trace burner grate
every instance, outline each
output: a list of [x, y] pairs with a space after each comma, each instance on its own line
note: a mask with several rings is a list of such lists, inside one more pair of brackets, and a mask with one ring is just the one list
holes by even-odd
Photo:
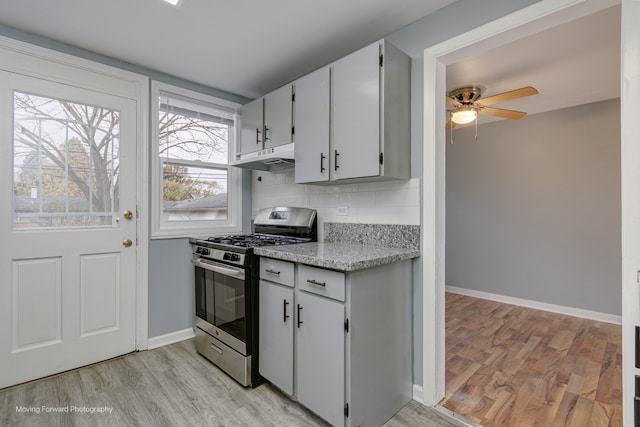
[[310, 239], [274, 235], [254, 234], [249, 235], [236, 235], [211, 237], [206, 240], [217, 244], [248, 248], [266, 246], [283, 245], [308, 242]]

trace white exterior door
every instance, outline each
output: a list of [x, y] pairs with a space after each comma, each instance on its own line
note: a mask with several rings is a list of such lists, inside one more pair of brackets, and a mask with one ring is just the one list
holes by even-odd
[[0, 388], [85, 365], [130, 352], [136, 349], [136, 102], [130, 99], [48, 80], [5, 71], [0, 69], [0, 250]]

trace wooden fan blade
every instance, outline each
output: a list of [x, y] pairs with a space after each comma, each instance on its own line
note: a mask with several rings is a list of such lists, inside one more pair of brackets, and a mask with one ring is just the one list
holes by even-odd
[[457, 125], [451, 120], [450, 120], [446, 123], [445, 128], [447, 130], [449, 130], [455, 127]]
[[511, 100], [533, 95], [538, 94], [538, 91], [534, 88], [530, 86], [506, 92], [485, 98], [481, 98], [478, 102], [482, 105], [490, 105]]
[[446, 102], [449, 105], [455, 106], [460, 105], [460, 103], [452, 98], [448, 96], [445, 96]]
[[484, 107], [479, 110], [479, 113], [482, 114], [494, 116], [504, 118], [515, 120], [519, 119], [525, 116], [528, 113], [513, 110], [509, 110], [490, 107]]

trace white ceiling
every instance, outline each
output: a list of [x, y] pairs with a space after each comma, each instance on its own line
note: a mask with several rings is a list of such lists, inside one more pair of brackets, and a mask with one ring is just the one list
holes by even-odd
[[17, 0], [3, 1], [0, 7], [0, 23], [128, 62], [250, 98], [255, 98], [411, 23], [455, 1], [452, 0], [184, 0], [178, 9], [159, 0]]
[[[447, 92], [463, 86], [480, 86], [486, 88], [482, 96], [489, 96], [526, 86], [534, 86], [540, 93], [536, 95], [494, 105], [498, 108], [514, 109], [532, 114], [620, 97], [620, 5], [596, 13], [457, 62], [446, 66]], [[479, 124], [502, 119], [481, 115]]]
[[[243, 0], [184, 0], [178, 9], [158, 0], [22, 0], [1, 2], [0, 23], [141, 66], [250, 98], [255, 98], [454, 2], [454, 0]], [[463, 86], [474, 85], [485, 88], [484, 97], [530, 85], [536, 87], [540, 94], [495, 105], [499, 108], [515, 109], [533, 114], [618, 97], [620, 92], [620, 7], [616, 6], [457, 62], [447, 67], [447, 91]], [[480, 124], [499, 119], [481, 115]]]

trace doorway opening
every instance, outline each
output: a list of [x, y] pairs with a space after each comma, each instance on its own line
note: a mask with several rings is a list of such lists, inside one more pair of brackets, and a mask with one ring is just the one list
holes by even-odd
[[[511, 160], [515, 164], [507, 164], [513, 170], [522, 169], [527, 163], [518, 163], [519, 160], [529, 161], [529, 165], [545, 166], [544, 157], [558, 155], [558, 147], [553, 147], [551, 154], [542, 150], [544, 147], [536, 147], [538, 158], [532, 152], [527, 152], [525, 139], [531, 139], [531, 129], [523, 131], [520, 137], [514, 138], [517, 135], [516, 127], [528, 122], [537, 127], [545, 127], [544, 121], [556, 120], [555, 114], [566, 118], [582, 114], [582, 118], [593, 117], [596, 112], [584, 109], [602, 110], [612, 124], [609, 123], [609, 130], [614, 129], [606, 137], [608, 145], [600, 148], [617, 154], [617, 157], [608, 159], [608, 164], [617, 166], [617, 171], [607, 170], [614, 177], [613, 183], [616, 186], [617, 199], [614, 195], [617, 212], [608, 211], [609, 217], [620, 217], [620, 185], [619, 185], [620, 152], [619, 100], [603, 98], [593, 102], [593, 105], [575, 107], [575, 105], [561, 105], [556, 113], [544, 113], [533, 109], [536, 114], [530, 116], [524, 122], [497, 123], [482, 123], [478, 130], [480, 141], [473, 141], [474, 128], [459, 128], [454, 131], [454, 146], [445, 145], [449, 141], [448, 131], [445, 137], [444, 125], [447, 119], [445, 116], [444, 94], [450, 90], [450, 69], [458, 62], [465, 62], [460, 60], [470, 60], [499, 46], [504, 46], [514, 40], [522, 41], [524, 36], [538, 34], [541, 30], [552, 28], [561, 24], [570, 23], [581, 19], [588, 19], [590, 15], [603, 11], [604, 7], [594, 10], [593, 5], [583, 1], [581, 5], [573, 6], [571, 13], [561, 13], [562, 17], [550, 11], [537, 29], [531, 29], [530, 20], [520, 30], [509, 35], [501, 34], [491, 38], [491, 43], [481, 37], [467, 37], [467, 40], [483, 40], [471, 48], [457, 40], [463, 47], [456, 47], [455, 42], [448, 46], [441, 46], [425, 55], [425, 82], [435, 77], [436, 94], [444, 99], [430, 99], [427, 92], [434, 89], [425, 84], [425, 130], [430, 124], [439, 127], [433, 132], [436, 135], [437, 147], [432, 153], [425, 152], [425, 171], [431, 162], [436, 167], [432, 177], [435, 181], [436, 191], [432, 195], [435, 202], [431, 207], [426, 202], [425, 225], [427, 216], [432, 214], [435, 220], [431, 220], [434, 225], [433, 236], [436, 245], [433, 254], [426, 254], [443, 259], [446, 245], [446, 268], [442, 259], [424, 268], [425, 274], [433, 273], [432, 289], [436, 292], [430, 307], [433, 308], [433, 320], [436, 323], [435, 333], [429, 331], [427, 326], [430, 319], [425, 318], [425, 343], [430, 339], [445, 343], [445, 302], [464, 311], [474, 305], [485, 309], [495, 303], [486, 299], [494, 296], [501, 296], [512, 305], [508, 307], [504, 305], [493, 306], [493, 309], [503, 313], [513, 312], [515, 318], [537, 319], [539, 312], [528, 313], [520, 307], [515, 307], [529, 301], [542, 302], [539, 308], [545, 310], [570, 307], [578, 309], [570, 314], [587, 317], [604, 313], [612, 316], [600, 318], [599, 321], [611, 321], [620, 323], [620, 291], [618, 288], [610, 300], [614, 302], [603, 306], [590, 306], [582, 302], [588, 299], [586, 294], [567, 291], [567, 295], [562, 294], [562, 289], [558, 289], [558, 296], [549, 298], [545, 290], [535, 289], [531, 285], [517, 293], [517, 286], [501, 289], [497, 282], [501, 272], [503, 281], [517, 282], [508, 276], [512, 273], [518, 277], [520, 282], [528, 283], [521, 278], [535, 279], [535, 272], [544, 265], [545, 257], [534, 251], [528, 254], [525, 252], [532, 249], [531, 246], [536, 246], [534, 249], [544, 250], [543, 237], [546, 237], [553, 241], [559, 232], [553, 228], [557, 226], [559, 231], [566, 227], [553, 209], [550, 203], [534, 203], [528, 206], [529, 214], [538, 214], [536, 218], [524, 218], [518, 209], [528, 210], [521, 200], [514, 205], [499, 205], [504, 202], [504, 188], [514, 190], [513, 195], [519, 195], [526, 199], [536, 199], [535, 191], [545, 191], [533, 185], [523, 185], [525, 182], [516, 182], [512, 179], [510, 182], [501, 181], [505, 175], [500, 175], [510, 169], [505, 167], [505, 162]], [[444, 381], [445, 372], [448, 374], [456, 370], [458, 373], [467, 372], [455, 380], [461, 389], [466, 387], [466, 398], [474, 387], [463, 379], [466, 374], [470, 378], [474, 369], [473, 364], [478, 362], [460, 363], [460, 366], [455, 366], [455, 359], [449, 367], [449, 352], [451, 341], [430, 352], [425, 350], [424, 359], [424, 392], [427, 401], [431, 391], [438, 402], [440, 397], [445, 396], [445, 401], [449, 392], [449, 384]], [[600, 266], [595, 270], [608, 272], [620, 269], [620, 223], [614, 224], [606, 236], [618, 238], [611, 243], [618, 255], [612, 254], [615, 261], [604, 269]], [[540, 218], [545, 218], [545, 215], [553, 221], [546, 231], [550, 236], [541, 236], [539, 230], [534, 236], [542, 241], [532, 243], [529, 238], [533, 236], [526, 236], [526, 231], [536, 227], [530, 227], [532, 223], [540, 223]], [[453, 287], [448, 289], [458, 292], [460, 289], [470, 288], [477, 293], [473, 296], [482, 298], [480, 300], [464, 300], [470, 296], [456, 297], [453, 293], [448, 294], [445, 300], [445, 285]], [[496, 395], [490, 397], [480, 396], [477, 405], [484, 406], [486, 414], [499, 398]], [[510, 90], [530, 84], [535, 85], [534, 81], [519, 85], [517, 77], [510, 81], [508, 75], [499, 75]], [[622, 282], [618, 272], [617, 277], [609, 275], [608, 279], [594, 278], [596, 281], [607, 282], [604, 286], [616, 288]], [[538, 275], [539, 281], [546, 279], [546, 282], [556, 284], [563, 280], [560, 269], [548, 277]], [[484, 182], [478, 182], [477, 176], [473, 174], [484, 166], [491, 165], [490, 161], [496, 162], [494, 167], [484, 176]], [[547, 174], [548, 184], [556, 184], [567, 187], [570, 182], [557, 179], [561, 177], [552, 173]], [[507, 343], [503, 342], [488, 351], [498, 360]], [[460, 224], [472, 222], [476, 235], [470, 236], [462, 231]], [[593, 325], [578, 327], [575, 335], [593, 334]], [[436, 381], [432, 389], [427, 380], [431, 362], [435, 372]], [[429, 309], [427, 299], [429, 295], [429, 279], [425, 278], [425, 305], [423, 311], [426, 314]], [[500, 140], [499, 134], [511, 135], [509, 143], [512, 144], [501, 151], [500, 146], [505, 140]], [[453, 196], [452, 184], [460, 184], [454, 191], [462, 191], [462, 197], [457, 197], [454, 203], [449, 197]], [[497, 247], [517, 249], [524, 247], [520, 252], [502, 253], [496, 250]], [[549, 247], [547, 262], [559, 261], [553, 257], [554, 247]], [[550, 315], [550, 324], [563, 324], [564, 320]], [[584, 220], [585, 214], [577, 217], [574, 214], [574, 228]], [[526, 356], [531, 355], [525, 350], [513, 353], [526, 361]], [[566, 336], [562, 339], [557, 337], [552, 346], [560, 347], [559, 343], [570, 339]], [[485, 189], [493, 190], [488, 195], [476, 190], [484, 185]], [[499, 88], [491, 92], [487, 91], [487, 95], [490, 96], [506, 90]], [[619, 325], [617, 331], [609, 331], [620, 342]], [[466, 81], [467, 84], [489, 85], [481, 81]], [[453, 175], [449, 172], [452, 164], [460, 169]], [[499, 257], [498, 263], [488, 263], [494, 254]], [[573, 165], [580, 164], [580, 159], [571, 160], [571, 152], [567, 153]], [[570, 200], [566, 204], [580, 206], [580, 201]], [[599, 200], [597, 207], [600, 208], [610, 203]], [[524, 270], [515, 268], [517, 261], [525, 260], [519, 267], [524, 267]], [[595, 266], [584, 265], [577, 269], [578, 272]], [[499, 323], [495, 330], [499, 331], [501, 327], [509, 328], [505, 323]], [[495, 221], [493, 230], [486, 220], [488, 218]], [[571, 261], [579, 266], [580, 257], [578, 256]], [[511, 236], [516, 242], [505, 242], [505, 238]], [[549, 342], [554, 338], [539, 337], [541, 342], [547, 340]], [[475, 276], [476, 282], [469, 284], [470, 276]], [[517, 70], [524, 75], [526, 71], [525, 66]], [[548, 403], [549, 399], [546, 393], [542, 401]], [[542, 354], [537, 354], [536, 362], [540, 362]], [[465, 252], [471, 252], [473, 256], [470, 259]], [[564, 262], [565, 273], [570, 270]], [[527, 179], [535, 178], [535, 175], [527, 175]], [[582, 194], [588, 201], [590, 194]], [[475, 318], [475, 326], [482, 322]], [[579, 156], [586, 154], [583, 151], [576, 153]], [[425, 177], [425, 187], [428, 187], [428, 179]], [[471, 323], [474, 319], [467, 318], [465, 321]], [[445, 175], [445, 152], [446, 149], [446, 175]], [[586, 177], [593, 177], [594, 174], [585, 174]], [[487, 34], [493, 35], [497, 33], [488, 31]], [[425, 190], [425, 196], [429, 197], [428, 190]], [[581, 327], [588, 332], [579, 332]], [[478, 155], [486, 157], [480, 161]], [[571, 173], [568, 170], [562, 171], [564, 174]], [[431, 124], [427, 118], [433, 117]], [[468, 178], [476, 176], [475, 181]], [[465, 64], [468, 71], [469, 61]], [[542, 292], [537, 296], [534, 291]], [[529, 212], [537, 208], [538, 212]], [[447, 231], [442, 227], [446, 223]], [[505, 399], [504, 393], [499, 397]], [[549, 20], [549, 16], [557, 15]], [[477, 421], [482, 418], [473, 417]], [[619, 23], [619, 8], [617, 10]], [[597, 46], [590, 46], [594, 50]], [[501, 126], [508, 130], [501, 130]], [[444, 189], [446, 185], [446, 199]], [[453, 180], [462, 180], [462, 183]], [[616, 410], [621, 413], [621, 408]], [[430, 100], [434, 103], [430, 106]], [[528, 192], [523, 190], [535, 190]], [[568, 236], [564, 240], [570, 240]]]

